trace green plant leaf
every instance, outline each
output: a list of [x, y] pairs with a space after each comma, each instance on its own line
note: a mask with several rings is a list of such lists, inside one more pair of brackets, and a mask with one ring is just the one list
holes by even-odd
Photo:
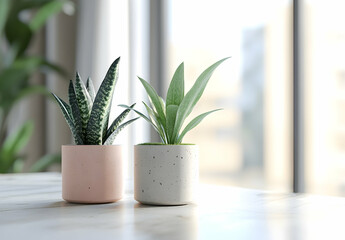
[[23, 71], [30, 75], [39, 69], [41, 72], [45, 72], [47, 70], [52, 70], [58, 73], [63, 76], [67, 76], [67, 74], [65, 70], [64, 70], [59, 66], [50, 62], [43, 58], [39, 56], [24, 56], [26, 57], [22, 57], [15, 59], [15, 61], [9, 66], [5, 69], [13, 69], [18, 71], [19, 70]]
[[84, 137], [84, 141], [86, 140], [87, 143], [87, 139], [85, 139], [87, 128], [88, 123], [90, 116], [92, 104], [91, 99], [86, 89], [86, 88], [79, 75], [77, 71], [76, 75], [75, 87], [75, 91], [80, 113], [82, 124], [82, 133]]
[[70, 80], [69, 89], [69, 94], [68, 94], [70, 106], [71, 106], [71, 110], [74, 124], [76, 132], [77, 135], [80, 136], [84, 143], [85, 139], [85, 135], [83, 135], [82, 126], [82, 122], [81, 115], [75, 91], [72, 80]]
[[61, 154], [48, 154], [44, 156], [43, 156], [30, 167], [30, 172], [39, 172], [46, 171], [48, 168], [49, 167], [55, 164], [60, 164], [61, 162]]
[[[39, 85], [36, 85], [32, 86], [28, 86], [22, 89], [17, 89], [19, 90], [17, 94], [14, 96], [8, 97], [8, 95], [6, 93], [5, 95], [7, 98], [3, 101], [0, 103], [0, 107], [5, 109], [9, 108], [9, 109], [15, 104], [22, 99], [30, 95], [37, 94], [41, 94], [46, 96], [50, 96], [50, 94], [45, 87]], [[2, 97], [2, 96], [0, 97], [1, 99]], [[1, 96], [1, 92], [0, 94]]]
[[33, 122], [32, 121], [28, 121], [22, 125], [19, 130], [15, 132], [11, 135], [7, 137], [1, 149], [0, 156], [0, 162], [1, 160], [0, 168], [1, 166], [0, 172], [2, 173], [6, 172], [13, 167], [14, 162], [18, 159], [18, 154], [23, 148], [27, 143], [32, 133], [34, 126]]
[[8, 16], [10, 8], [10, 0], [1, 0], [0, 3], [0, 36], [2, 36], [2, 34], [4, 27], [6, 23], [6, 20]]
[[24, 0], [20, 1], [16, 0], [16, 3], [14, 7], [16, 12], [19, 12], [25, 9], [39, 8], [43, 6], [43, 5], [47, 3], [47, 0]]
[[[166, 116], [166, 108], [164, 99], [161, 97], [159, 97], [161, 107], [162, 107], [165, 118]], [[167, 126], [165, 124], [167, 123], [164, 123], [165, 127]]]
[[[152, 98], [149, 98], [150, 104], [150, 106], [148, 105], [144, 102], [142, 102], [144, 105], [150, 118], [155, 124], [158, 127], [159, 131], [159, 135], [164, 138], [162, 138], [165, 143], [167, 140], [165, 132], [166, 132], [166, 124], [157, 112], [151, 99]], [[165, 108], [165, 104], [162, 98], [160, 96], [159, 98], [159, 103], [161, 106], [164, 112], [164, 116], [166, 116]], [[150, 107], [151, 106], [153, 107]]]
[[[9, 98], [7, 94], [5, 94], [6, 99], [5, 100], [0, 102], [0, 108], [6, 109], [10, 110], [12, 106], [22, 99], [30, 95], [37, 94], [41, 94], [46, 96], [50, 96], [50, 94], [45, 87], [38, 85], [32, 85], [34, 86], [29, 86], [18, 89], [18, 93], [14, 96], [11, 95]], [[2, 99], [3, 96], [1, 96], [0, 99]]]
[[158, 118], [158, 114], [150, 107], [144, 102], [142, 102], [146, 110], [151, 121], [154, 122], [157, 127], [159, 127], [162, 125], [159, 122]]
[[41, 68], [47, 68], [52, 69], [50, 65], [46, 61], [39, 57], [25, 57], [16, 60], [15, 62], [8, 67], [0, 71], [0, 107], [6, 108], [10, 109], [17, 101], [31, 94], [38, 93], [48, 95], [48, 91], [42, 86], [34, 85], [30, 85], [28, 80], [30, 75], [31, 75], [37, 70]]
[[[167, 105], [166, 111], [167, 115], [167, 134], [169, 142], [170, 143], [174, 143], [175, 141], [175, 139], [173, 139], [173, 135], [176, 117], [176, 114], [178, 109], [178, 105]], [[175, 134], [176, 136], [178, 135], [176, 134]]]
[[105, 138], [103, 140], [104, 143], [107, 138], [118, 128], [121, 123], [127, 116], [131, 110], [135, 105], [135, 103], [131, 105], [130, 108], [129, 108], [125, 110], [113, 121], [111, 125], [108, 129]]
[[11, 46], [15, 46], [16, 50], [16, 57], [22, 56], [26, 50], [30, 43], [32, 38], [33, 34], [31, 30], [28, 25], [22, 22], [19, 18], [19, 12], [14, 11], [16, 10], [11, 10], [6, 22], [5, 29], [5, 34], [6, 38], [10, 44]]
[[111, 145], [120, 131], [124, 129], [126, 126], [135, 121], [140, 118], [138, 117], [139, 118], [132, 119], [122, 124], [114, 131], [112, 133], [106, 140], [104, 143], [104, 145]]
[[15, 100], [18, 95], [20, 90], [24, 88], [28, 85], [28, 76], [26, 71], [12, 68], [8, 68], [0, 72], [0, 104], [2, 108], [6, 108], [9, 109], [14, 104]]
[[108, 71], [96, 95], [93, 105], [89, 121], [87, 127], [87, 131], [86, 140], [88, 144], [100, 145], [102, 144], [103, 136], [106, 135], [106, 131], [108, 127], [109, 115], [113, 94], [118, 77], [118, 74], [120, 57], [113, 62]]
[[229, 58], [225, 58], [215, 63], [208, 68], [198, 77], [196, 81], [192, 87], [185, 96], [182, 101], [178, 109], [176, 116], [174, 135], [173, 137], [175, 140], [177, 134], [180, 130], [185, 120], [189, 115], [192, 111], [194, 107], [199, 100], [202, 95], [207, 84], [215, 69], [223, 62]]
[[179, 106], [182, 101], [184, 97], [184, 62], [183, 64], [182, 62], [176, 70], [169, 86], [167, 94], [166, 103], [166, 107], [168, 107], [170, 105], [175, 105]]
[[88, 79], [87, 77], [86, 88], [90, 96], [92, 102], [94, 102], [94, 101], [96, 94], [93, 82], [90, 77]]
[[34, 126], [33, 121], [29, 121], [22, 125], [20, 129], [8, 138], [7, 139], [4, 143], [3, 148], [5, 152], [11, 155], [13, 154], [17, 154], [27, 143], [32, 133]]
[[146, 121], [158, 132], [159, 132], [159, 129], [158, 128], [153, 121], [142, 113], [133, 108], [131, 108], [128, 106], [123, 104], [119, 104], [121, 105], [117, 105], [124, 108], [130, 109], [132, 110]]
[[149, 116], [151, 120], [157, 128], [157, 131], [162, 141], [166, 143], [168, 142], [167, 136], [166, 136], [164, 127], [160, 121], [158, 113], [157, 113], [144, 102], [143, 103]]
[[15, 60], [16, 57], [18, 52], [18, 45], [15, 45], [10, 48], [4, 49], [0, 49], [0, 68], [3, 69], [10, 67]]
[[165, 106], [165, 102], [163, 98], [161, 97], [159, 97], [160, 104], [163, 110], [164, 115], [166, 116]]
[[73, 136], [74, 140], [77, 145], [82, 145], [84, 144], [82, 139], [81, 136], [78, 135], [77, 132], [74, 122], [73, 123], [72, 111], [70, 106], [60, 98], [53, 93], [52, 94], [53, 96], [57, 102], [70, 129]]
[[202, 114], [193, 119], [184, 129], [176, 142], [178, 144], [182, 142], [183, 138], [187, 132], [188, 132], [192, 129], [196, 127], [206, 116], [216, 111], [223, 110], [221, 109], [216, 109]]
[[22, 173], [24, 168], [24, 159], [20, 157], [18, 157], [14, 162], [12, 168], [12, 172], [15, 173]]
[[161, 105], [163, 105], [161, 99], [156, 92], [151, 86], [149, 83], [148, 83], [143, 79], [139, 77], [138, 77], [145, 89], [147, 93], [154, 108], [158, 115], [158, 121], [162, 124], [164, 129], [166, 128], [166, 119], [164, 111], [165, 111], [164, 107]]
[[37, 70], [40, 64], [40, 62], [37, 57], [24, 57], [26, 58], [21, 58], [14, 61], [11, 65], [0, 71], [0, 91], [4, 93], [8, 93], [8, 91], [12, 91], [16, 90], [16, 92], [17, 92], [24, 87], [28, 85], [28, 77]]
[[53, 15], [61, 11], [62, 8], [65, 3], [65, 1], [58, 0], [56, 1], [49, 1], [41, 7], [39, 8], [31, 21], [30, 20], [29, 26], [33, 32], [35, 32], [41, 28], [44, 25], [48, 18], [49, 18]]
[[3, 153], [0, 148], [0, 174], [3, 173], [9, 173], [13, 172], [13, 167], [12, 169], [13, 164], [18, 158], [18, 157], [13, 155], [11, 156], [4, 156], [4, 153]]
[[52, 70], [59, 74], [59, 75], [63, 77], [67, 77], [68, 75], [68, 73], [60, 66], [56, 64], [50, 62], [45, 59], [41, 59], [40, 65], [39, 67], [42, 72], [47, 72], [47, 70]]

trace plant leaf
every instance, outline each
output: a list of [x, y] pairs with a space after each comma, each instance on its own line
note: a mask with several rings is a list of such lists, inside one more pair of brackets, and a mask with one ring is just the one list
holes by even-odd
[[[150, 119], [154, 120], [155, 124], [162, 130], [162, 132], [165, 130], [162, 122], [163, 122], [160, 116], [157, 112], [151, 99], [152, 98], [149, 98], [150, 104], [150, 106], [144, 102], [142, 102], [144, 105], [150, 118]], [[159, 102], [162, 107], [163, 110], [164, 108], [164, 115], [166, 115], [165, 111], [164, 102], [163, 103], [160, 97], [159, 98]]]
[[168, 107], [170, 105], [175, 105], [179, 106], [182, 101], [184, 97], [184, 63], [181, 63], [177, 69], [176, 70], [169, 86], [167, 94], [166, 103], [166, 107]]
[[48, 154], [44, 156], [43, 156], [30, 167], [30, 172], [41, 172], [47, 170], [47, 168], [51, 166], [51, 165], [58, 164], [61, 162], [61, 154]]
[[154, 122], [157, 127], [160, 126], [161, 126], [159, 122], [157, 116], [158, 118], [158, 113], [157, 113], [150, 107], [144, 102], [142, 102], [145, 107], [146, 111], [147, 111], [148, 115], [152, 122]]
[[5, 26], [7, 17], [10, 11], [10, 0], [1, 0], [0, 3], [0, 36], [2, 36], [2, 34], [4, 27]]
[[201, 114], [195, 118], [185, 127], [180, 136], [179, 136], [177, 141], [176, 141], [178, 144], [182, 142], [182, 140], [186, 133], [190, 131], [192, 129], [196, 127], [205, 117], [211, 113], [215, 112], [216, 111], [223, 110], [221, 109], [218, 109], [214, 110]]
[[21, 21], [19, 18], [19, 12], [14, 11], [11, 9], [10, 17], [8, 17], [6, 22], [5, 29], [5, 34], [6, 38], [10, 44], [12, 46], [16, 46], [16, 57], [19, 57], [24, 55], [24, 53], [28, 47], [33, 35], [33, 33], [29, 26]]
[[82, 145], [84, 144], [82, 140], [81, 136], [78, 135], [73, 120], [71, 107], [65, 102], [60, 98], [53, 93], [52, 94], [53, 96], [57, 102], [60, 107], [61, 110], [70, 129], [73, 136], [74, 140], [77, 145]]
[[121, 123], [127, 116], [131, 110], [135, 105], [135, 103], [131, 105], [130, 108], [129, 108], [125, 110], [113, 121], [111, 125], [108, 129], [105, 138], [103, 140], [103, 142], [118, 128]]
[[[1, 108], [5, 108], [13, 106], [15, 103], [19, 101], [23, 98], [33, 94], [40, 94], [48, 96], [50, 96], [50, 94], [48, 90], [44, 87], [39, 85], [31, 85], [33, 86], [28, 86], [22, 89], [17, 89], [19, 90], [17, 94], [11, 98], [9, 97], [6, 98], [5, 101], [1, 101], [0, 106]], [[0, 90], [0, 95], [2, 94]], [[0, 100], [2, 97], [1, 95]]]
[[18, 155], [19, 153], [27, 143], [32, 133], [34, 126], [33, 122], [32, 121], [28, 121], [22, 125], [18, 131], [6, 138], [6, 139], [1, 149], [0, 157], [1, 161], [0, 170], [1, 173], [8, 172], [13, 166], [14, 162], [18, 159]]
[[96, 95], [93, 105], [89, 121], [87, 127], [87, 144], [102, 145], [103, 136], [106, 135], [106, 131], [108, 127], [109, 115], [113, 94], [118, 77], [118, 74], [120, 57], [113, 62], [108, 71]]
[[162, 105], [161, 99], [156, 92], [151, 86], [149, 83], [148, 83], [143, 79], [139, 77], [138, 77], [145, 89], [149, 97], [151, 102], [155, 109], [158, 114], [158, 121], [162, 124], [164, 129], [165, 129], [166, 125], [166, 119], [164, 111], [165, 110], [163, 106]]
[[32, 133], [34, 126], [33, 122], [31, 121], [27, 121], [29, 122], [24, 123], [19, 130], [9, 137], [5, 142], [3, 146], [3, 149], [10, 154], [15, 154], [19, 152], [27, 143]]
[[90, 77], [88, 79], [87, 77], [86, 88], [90, 96], [92, 102], [94, 102], [94, 101], [96, 94], [95, 89], [93, 83], [93, 82]]
[[76, 73], [75, 90], [76, 96], [80, 112], [81, 119], [82, 123], [82, 135], [84, 136], [84, 140], [86, 140], [85, 138], [87, 129], [88, 121], [89, 121], [92, 104], [91, 99], [78, 73], [79, 72]]
[[129, 106], [122, 104], [118, 105], [118, 106], [133, 110], [136, 113], [150, 124], [151, 124], [151, 125], [159, 134], [159, 130], [158, 128], [153, 121], [142, 113], [133, 108], [130, 108]]
[[[169, 141], [169, 144], [173, 144], [175, 141], [175, 139], [173, 139], [174, 125], [175, 127], [176, 114], [178, 109], [178, 105], [167, 105], [166, 111], [167, 115], [167, 124], [166, 122], [167, 128], [167, 137]], [[176, 133], [175, 135], [177, 136]]]
[[166, 111], [165, 102], [163, 98], [161, 97], [159, 97], [160, 104], [163, 110], [164, 116], [166, 116]]
[[13, 173], [22, 173], [24, 168], [24, 160], [23, 158], [19, 156], [13, 163], [12, 170]]
[[69, 89], [69, 104], [70, 102], [72, 116], [74, 121], [73, 121], [75, 126], [77, 135], [78, 135], [83, 139], [81, 140], [85, 141], [85, 135], [83, 135], [82, 126], [82, 122], [80, 110], [78, 104], [72, 80], [70, 80]]
[[162, 124], [159, 119], [159, 115], [144, 102], [143, 103], [151, 120], [157, 127], [157, 129], [156, 129], [162, 141], [162, 142], [167, 143], [168, 141], [166, 133], [164, 128]]
[[196, 104], [199, 100], [203, 93], [204, 89], [205, 89], [207, 84], [215, 69], [223, 62], [229, 58], [225, 58], [215, 63], [208, 68], [199, 76], [194, 84], [183, 99], [180, 105], [176, 115], [175, 127], [173, 128], [175, 129], [173, 138], [176, 138], [176, 135], [180, 130], [185, 120], [191, 112]]
[[45, 62], [39, 57], [22, 57], [16, 60], [10, 66], [5, 68], [0, 71], [0, 107], [10, 109], [17, 101], [26, 96], [30, 94], [40, 92], [38, 93], [48, 94], [48, 91], [42, 86], [34, 85], [30, 85], [28, 80], [30, 75], [31, 75], [38, 69], [45, 65]]
[[67, 77], [68, 75], [68, 74], [65, 69], [64, 69], [60, 66], [56, 64], [50, 62], [45, 59], [42, 58], [41, 61], [40, 66], [40, 70], [43, 72], [47, 70], [52, 70], [59, 74], [59, 75], [63, 77]]
[[48, 0], [30, 0], [20, 1], [16, 0], [15, 8], [17, 12], [19, 12], [26, 9], [30, 9], [35, 8], [35, 9], [39, 8], [44, 5], [47, 1]]
[[38, 30], [44, 25], [48, 18], [57, 13], [61, 11], [62, 8], [65, 3], [65, 1], [61, 1], [60, 0], [56, 1], [49, 1], [44, 5], [38, 9], [32, 20], [30, 21], [29, 26], [33, 32], [36, 32]]
[[122, 124], [114, 131], [112, 133], [106, 140], [104, 143], [104, 145], [111, 145], [120, 131], [124, 129], [126, 126], [135, 121], [140, 118], [138, 117], [139, 118], [132, 119]]

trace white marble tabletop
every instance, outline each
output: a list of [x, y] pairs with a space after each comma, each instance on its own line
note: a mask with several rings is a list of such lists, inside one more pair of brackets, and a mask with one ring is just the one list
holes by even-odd
[[205, 185], [200, 186], [200, 197], [197, 203], [183, 206], [163, 207], [141, 205], [134, 200], [132, 194], [126, 194], [123, 200], [115, 203], [94, 205], [71, 204], [61, 200], [61, 177], [59, 173], [42, 173], [38, 174], [0, 175], [0, 240], [25, 239], [44, 239], [48, 240], [61, 239], [98, 239], [102, 240], [133, 239], [192, 239], [290, 239], [294, 240], [303, 239], [345, 239], [345, 198], [299, 194], [286, 194], [244, 189], [231, 187], [221, 187]]

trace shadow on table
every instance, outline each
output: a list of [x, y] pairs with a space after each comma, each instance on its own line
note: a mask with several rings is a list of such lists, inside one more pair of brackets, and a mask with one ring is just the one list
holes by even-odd
[[77, 203], [64, 201], [62, 200], [63, 201], [54, 202], [49, 204], [45, 206], [40, 207], [43, 208], [60, 208], [73, 207], [90, 206], [105, 206], [107, 205], [112, 207], [120, 207], [121, 203], [119, 202], [100, 203]]
[[180, 207], [187, 206], [185, 205], [152, 205], [139, 203], [135, 203], [134, 206], [134, 208], [167, 208]]

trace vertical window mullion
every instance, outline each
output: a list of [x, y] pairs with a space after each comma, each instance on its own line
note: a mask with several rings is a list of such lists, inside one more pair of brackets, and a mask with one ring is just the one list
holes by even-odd
[[292, 27], [293, 35], [293, 192], [297, 193], [305, 191], [305, 183], [304, 160], [304, 149], [303, 114], [303, 83], [301, 63], [302, 63], [301, 59], [302, 55], [301, 50], [301, 12], [302, 0], [293, 0], [293, 29]]

